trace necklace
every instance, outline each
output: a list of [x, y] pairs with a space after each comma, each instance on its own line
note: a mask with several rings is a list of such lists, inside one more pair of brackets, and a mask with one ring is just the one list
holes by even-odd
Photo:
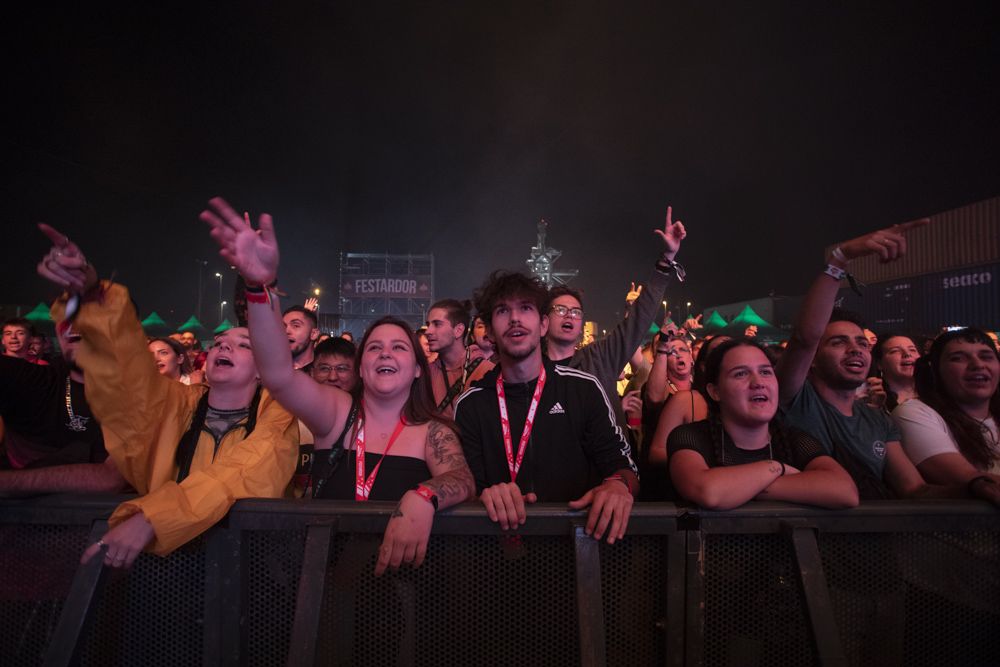
[[86, 424], [89, 418], [75, 414], [72, 406], [71, 389], [71, 380], [68, 375], [66, 381], [65, 404], [69, 421], [66, 425], [69, 429], [75, 432], [82, 432], [86, 431]]

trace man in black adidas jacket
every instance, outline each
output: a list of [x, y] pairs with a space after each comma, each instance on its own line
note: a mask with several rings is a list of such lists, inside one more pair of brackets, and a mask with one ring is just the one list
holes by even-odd
[[540, 282], [521, 273], [494, 273], [475, 295], [475, 305], [497, 347], [500, 364], [456, 401], [455, 414], [467, 460], [488, 515], [505, 530], [525, 523], [525, 502], [547, 501], [552, 502], [568, 501], [573, 510], [590, 506], [586, 533], [612, 543], [624, 536], [638, 481], [627, 438], [616, 423], [612, 405], [597, 379], [588, 373], [542, 360], [540, 341], [548, 326], [548, 292]]

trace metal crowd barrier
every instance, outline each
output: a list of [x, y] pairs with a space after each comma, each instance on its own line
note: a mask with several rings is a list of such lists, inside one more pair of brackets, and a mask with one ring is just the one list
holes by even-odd
[[558, 505], [534, 505], [517, 537], [504, 536], [477, 505], [464, 505], [437, 516], [424, 567], [374, 577], [371, 571], [392, 504], [253, 500], [239, 502], [222, 524], [165, 559], [143, 554], [128, 574], [104, 569], [98, 559], [80, 567], [79, 554], [107, 529], [104, 521], [122, 497], [53, 497], [0, 501], [0, 660], [3, 665], [447, 665], [993, 665], [1000, 664], [1000, 513], [985, 503], [971, 501], [873, 502], [849, 511], [818, 511], [781, 503], [755, 503], [731, 512], [710, 512], [663, 503], [636, 505], [626, 539], [610, 547], [583, 534], [585, 515]]

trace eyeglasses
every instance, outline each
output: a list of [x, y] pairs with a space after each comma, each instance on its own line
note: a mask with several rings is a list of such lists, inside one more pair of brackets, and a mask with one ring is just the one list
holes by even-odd
[[320, 364], [315, 367], [318, 372], [328, 374], [332, 372], [339, 374], [345, 374], [353, 372], [353, 368], [347, 365], [339, 364], [335, 366], [331, 366], [327, 364]]
[[582, 320], [583, 316], [583, 311], [579, 308], [568, 308], [562, 305], [553, 305], [550, 310], [561, 317], [565, 317], [568, 315], [571, 319]]

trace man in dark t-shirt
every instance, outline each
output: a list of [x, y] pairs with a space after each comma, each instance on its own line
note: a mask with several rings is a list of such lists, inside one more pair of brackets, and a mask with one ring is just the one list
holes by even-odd
[[48, 366], [34, 365], [13, 357], [0, 357], [0, 412], [4, 426], [2, 454], [0, 458], [0, 494], [59, 492], [118, 492], [126, 485], [112, 461], [108, 460], [100, 426], [92, 415], [84, 394], [83, 373], [74, 361], [80, 338], [69, 326], [59, 331], [62, 359]]

